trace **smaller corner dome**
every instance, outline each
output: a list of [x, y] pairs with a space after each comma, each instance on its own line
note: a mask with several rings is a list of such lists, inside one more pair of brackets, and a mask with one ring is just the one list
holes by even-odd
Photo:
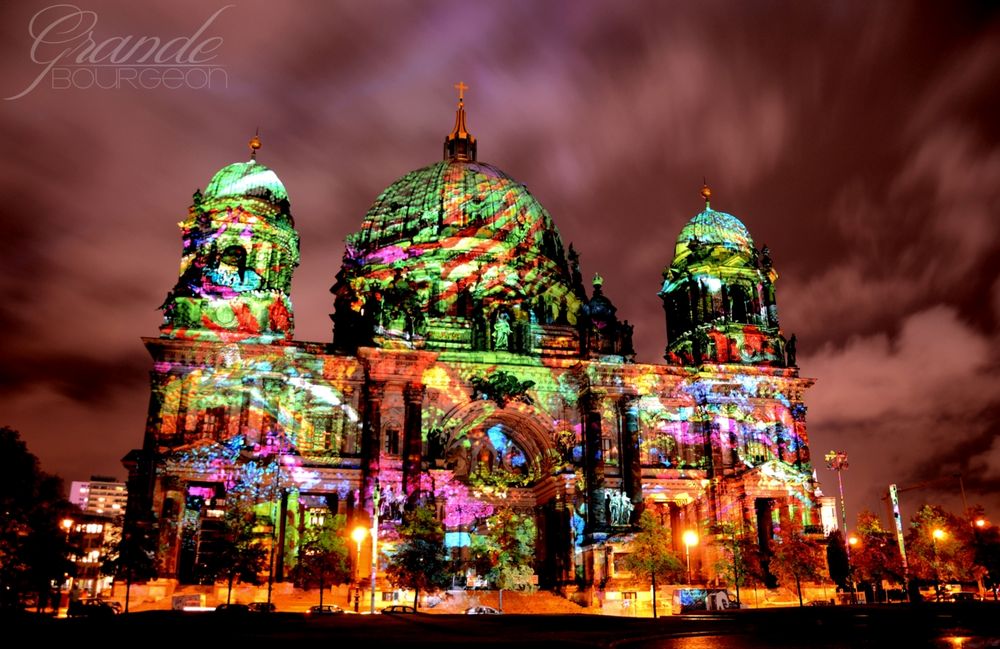
[[754, 252], [755, 248], [749, 231], [743, 223], [735, 216], [706, 207], [706, 209], [691, 219], [682, 229], [676, 243], [675, 254], [679, 255], [692, 246], [688, 245], [694, 241], [703, 246], [720, 246], [738, 252], [750, 255]]
[[207, 186], [203, 196], [205, 201], [248, 198], [255, 199], [274, 205], [287, 203], [288, 195], [284, 186], [273, 170], [253, 159], [248, 161], [230, 164], [217, 172]]

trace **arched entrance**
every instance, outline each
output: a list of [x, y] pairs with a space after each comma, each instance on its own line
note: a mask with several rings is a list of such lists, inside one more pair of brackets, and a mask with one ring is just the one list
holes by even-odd
[[558, 455], [554, 441], [554, 422], [544, 413], [527, 404], [511, 403], [500, 409], [492, 402], [479, 400], [455, 409], [445, 418], [442, 438], [443, 476], [449, 484], [441, 511], [446, 530], [446, 543], [459, 564], [468, 565], [476, 551], [488, 534], [488, 525], [496, 526], [501, 518], [518, 520], [534, 538], [533, 571], [542, 586], [553, 585], [559, 577], [556, 557], [561, 553], [568, 556], [568, 518], [559, 512], [565, 501], [562, 490], [567, 482], [553, 478]]

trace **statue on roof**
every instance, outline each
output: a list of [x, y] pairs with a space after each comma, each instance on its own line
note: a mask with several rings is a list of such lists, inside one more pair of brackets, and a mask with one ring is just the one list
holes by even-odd
[[796, 351], [797, 339], [796, 335], [793, 333], [786, 343], [786, 367], [797, 367]]

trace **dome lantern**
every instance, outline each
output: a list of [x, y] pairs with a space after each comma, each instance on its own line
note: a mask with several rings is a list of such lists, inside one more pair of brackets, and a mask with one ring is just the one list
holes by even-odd
[[444, 160], [476, 161], [476, 138], [468, 132], [466, 124], [466, 116], [464, 106], [464, 91], [469, 88], [462, 81], [454, 86], [459, 91], [459, 97], [454, 126], [452, 131], [446, 138], [444, 144]]

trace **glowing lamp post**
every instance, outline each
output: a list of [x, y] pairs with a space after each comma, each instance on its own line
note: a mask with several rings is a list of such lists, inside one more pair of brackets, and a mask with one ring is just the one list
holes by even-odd
[[[853, 568], [849, 563], [848, 567], [849, 571], [849, 576], [851, 587], [851, 594], [852, 604], [857, 603], [857, 593], [856, 584], [854, 576]], [[852, 534], [848, 536], [847, 541], [848, 548], [855, 548], [860, 542], [859, 538]], [[848, 557], [850, 557], [850, 553], [848, 553]]]
[[692, 576], [690, 554], [691, 547], [698, 544], [699, 539], [697, 533], [692, 530], [686, 530], [683, 535], [683, 542], [685, 546], [685, 550], [687, 570], [687, 580], [689, 584], [692, 583]]
[[943, 540], [946, 536], [945, 531], [939, 528], [935, 528], [932, 532], [933, 562], [935, 581], [935, 599], [940, 600], [941, 593], [939, 572], [938, 551], [938, 541]]
[[371, 590], [370, 609], [371, 614], [375, 614], [375, 599], [378, 549], [377, 551], [379, 520], [379, 505], [381, 497], [380, 486], [376, 483], [373, 490], [373, 510], [371, 534], [372, 540], [372, 552], [371, 565], [370, 586]]
[[360, 576], [361, 554], [361, 545], [368, 533], [366, 528], [359, 526], [353, 530], [351, 537], [356, 542], [357, 552], [357, 556], [355, 564], [355, 575], [354, 580], [356, 591], [355, 602], [355, 612], [359, 611], [359, 597], [357, 594], [357, 590], [360, 590]]
[[[69, 537], [71, 529], [74, 523], [73, 519], [67, 518], [63, 518], [60, 523], [65, 532], [66, 548], [67, 555], [69, 552]], [[65, 579], [65, 574], [64, 579], [60, 581], [57, 591], [56, 616], [58, 618], [59, 608], [61, 607], [62, 593], [62, 584]], [[68, 600], [72, 593], [72, 582], [71, 580], [67, 592]], [[67, 616], [68, 614], [68, 603], [67, 605]], [[72, 581], [72, 576], [69, 577]]]

